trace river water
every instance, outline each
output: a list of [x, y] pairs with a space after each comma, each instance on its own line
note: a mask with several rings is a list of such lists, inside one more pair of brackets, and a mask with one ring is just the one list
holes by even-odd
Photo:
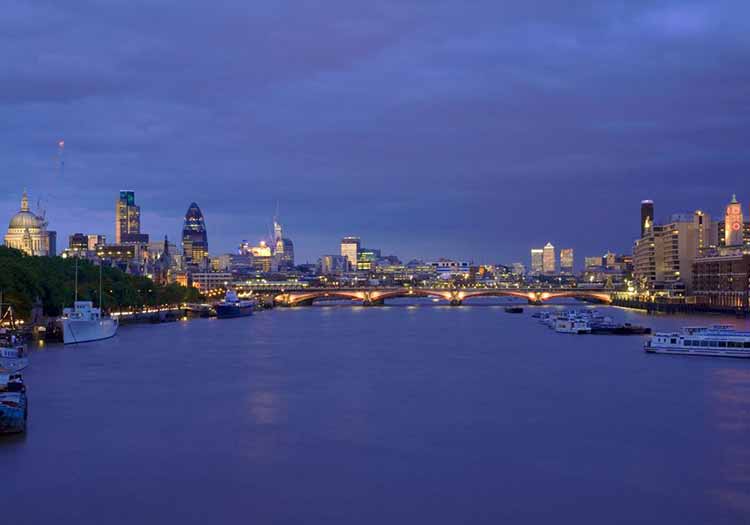
[[[428, 302], [418, 306], [401, 304], [382, 307], [319, 306], [263, 311], [251, 318], [123, 327], [113, 340], [69, 347], [51, 345], [35, 351], [26, 374], [31, 410], [27, 435], [0, 438], [0, 521], [11, 524], [239, 523], [248, 524], [672, 523], [687, 524], [749, 523], [750, 517], [750, 362], [729, 359], [646, 355], [640, 337], [558, 335], [531, 318], [532, 307], [520, 315], [505, 314], [501, 306], [440, 306]], [[664, 328], [721, 322], [727, 319], [645, 315], [623, 309], [599, 308], [618, 319]], [[730, 318], [738, 327], [750, 329], [747, 323]]]

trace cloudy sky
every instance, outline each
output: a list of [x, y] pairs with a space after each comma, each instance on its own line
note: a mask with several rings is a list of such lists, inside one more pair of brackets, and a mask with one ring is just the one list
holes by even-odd
[[[258, 240], [266, 234], [278, 200], [283, 224], [302, 262], [337, 250], [341, 235], [360, 235], [365, 245], [408, 258], [447, 256], [483, 262], [527, 261], [529, 248], [551, 241], [558, 247], [575, 247], [578, 256], [629, 250], [638, 228], [640, 199], [655, 199], [658, 218], [672, 212], [702, 208], [717, 213], [734, 191], [745, 204], [750, 202], [750, 8], [747, 0], [584, 1], [420, 0], [233, 1], [157, 0], [4, 0], [0, 32], [0, 224], [16, 212], [23, 188], [42, 203], [63, 247], [71, 232], [114, 234], [114, 203], [118, 189], [133, 189], [143, 210], [143, 230], [155, 237], [179, 238], [182, 217], [191, 201], [197, 201], [205, 213], [212, 253], [230, 251], [242, 239]], [[59, 169], [57, 142], [65, 139], [65, 168]]]

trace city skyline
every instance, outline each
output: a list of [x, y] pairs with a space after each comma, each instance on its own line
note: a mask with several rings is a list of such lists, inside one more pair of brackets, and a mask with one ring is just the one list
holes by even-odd
[[[157, 238], [178, 236], [185, 207], [196, 200], [206, 214], [216, 252], [229, 251], [239, 239], [260, 237], [279, 200], [286, 228], [297, 241], [297, 260], [311, 260], [320, 253], [335, 253], [339, 237], [356, 234], [392, 253], [429, 258], [442, 255], [497, 261], [525, 260], [528, 248], [553, 240], [556, 246], [573, 246], [579, 254], [627, 251], [639, 231], [633, 229], [634, 203], [653, 198], [662, 211], [709, 207], [715, 215], [733, 191], [741, 198], [748, 167], [743, 93], [748, 77], [747, 4], [736, 0], [699, 5], [674, 2], [616, 4], [583, 1], [577, 8], [480, 2], [431, 8], [421, 2], [377, 4], [363, 9], [338, 1], [319, 9], [281, 3], [271, 12], [222, 5], [208, 11], [192, 2], [148, 4], [126, 12], [112, 5], [9, 6], [0, 38], [7, 55], [1, 103], [5, 125], [0, 133], [0, 216], [12, 217], [24, 186], [36, 197], [43, 196], [50, 220], [62, 238], [110, 219], [113, 194], [124, 188], [138, 192], [143, 230]], [[157, 20], [179, 16], [166, 32]], [[101, 26], [110, 27], [111, 40], [96, 37]], [[710, 184], [718, 174], [721, 186]]]

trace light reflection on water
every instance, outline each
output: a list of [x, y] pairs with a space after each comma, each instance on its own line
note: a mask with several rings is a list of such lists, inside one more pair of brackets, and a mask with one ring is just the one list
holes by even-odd
[[[561, 309], [571, 305], [525, 306], [523, 315], [505, 314], [502, 302], [480, 301], [458, 308], [428, 300], [366, 308], [331, 304], [265, 311], [251, 318], [123, 327], [119, 336], [111, 341], [65, 348], [55, 344], [34, 352], [27, 376], [33, 410], [28, 436], [0, 439], [0, 467], [12, 473], [13, 482], [3, 484], [2, 494], [17, 504], [2, 510], [9, 523], [235, 523], [570, 523], [743, 523], [750, 510], [750, 361], [647, 355], [642, 350], [643, 337], [569, 336], [554, 333], [530, 317], [538, 308]], [[728, 321], [747, 330], [747, 322], [717, 317], [647, 316], [629, 310], [597, 307], [619, 320], [666, 329]]]

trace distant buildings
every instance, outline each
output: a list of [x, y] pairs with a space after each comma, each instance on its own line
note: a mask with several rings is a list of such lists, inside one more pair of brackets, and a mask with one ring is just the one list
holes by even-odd
[[358, 260], [358, 256], [360, 248], [360, 237], [347, 236], [342, 239], [340, 247], [340, 255], [346, 258], [351, 269], [357, 269]]
[[11, 218], [4, 240], [6, 246], [20, 250], [29, 255], [38, 256], [55, 255], [56, 233], [47, 231], [47, 222], [44, 216], [36, 214], [30, 211], [27, 192], [23, 192], [21, 203], [21, 207], [18, 213]]
[[294, 268], [294, 243], [288, 238], [284, 238], [283, 234], [282, 226], [276, 217], [273, 224], [274, 226], [274, 255], [276, 259], [276, 265], [279, 270], [290, 270]]
[[557, 269], [555, 248], [549, 241], [543, 249], [543, 273], [550, 275], [555, 274]]
[[570, 248], [560, 250], [560, 272], [564, 274], [572, 275], [574, 272], [574, 250]]
[[540, 275], [543, 271], [543, 256], [544, 252], [543, 249], [537, 248], [532, 248], [531, 251], [531, 273], [534, 275]]
[[140, 207], [135, 204], [135, 192], [121, 189], [116, 205], [115, 214], [115, 244], [147, 244], [149, 241], [148, 235], [141, 233], [140, 215], [141, 211]]
[[647, 230], [654, 221], [654, 202], [651, 200], [642, 200], [641, 203], [641, 214], [640, 219], [641, 233], [640, 232], [642, 238]]
[[208, 247], [207, 232], [203, 215], [201, 210], [197, 204], [193, 201], [190, 205], [185, 215], [182, 236], [183, 259], [186, 266], [203, 267], [207, 266], [208, 252]]
[[348, 259], [341, 255], [322, 255], [318, 261], [318, 270], [319, 274], [324, 275], [341, 274], [346, 272], [348, 268]]

